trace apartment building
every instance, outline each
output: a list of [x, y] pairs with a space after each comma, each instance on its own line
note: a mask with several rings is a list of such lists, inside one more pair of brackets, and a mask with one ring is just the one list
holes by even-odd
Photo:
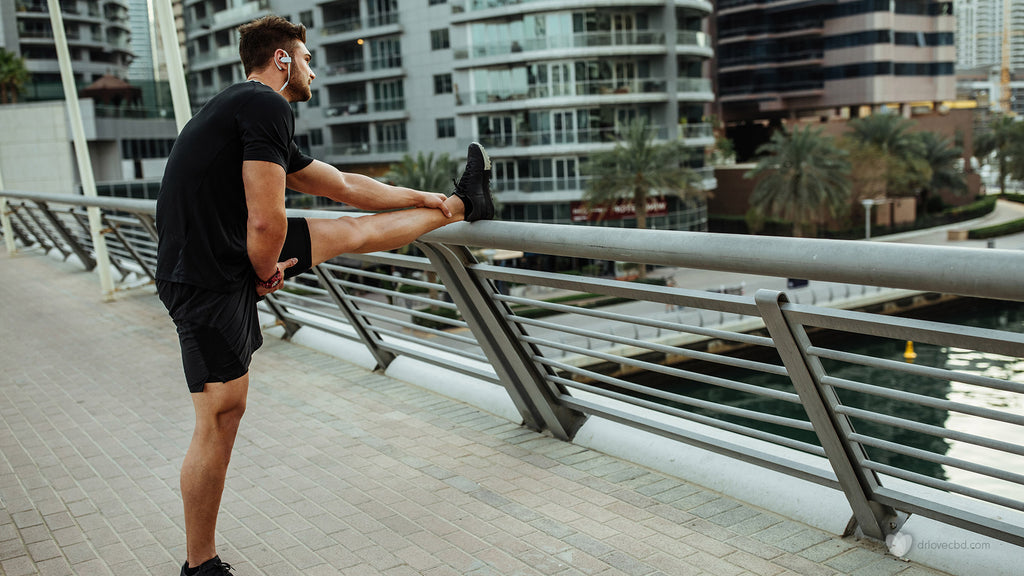
[[[956, 0], [954, 7], [956, 17], [957, 77], [957, 88], [961, 98], [974, 99], [981, 105], [1001, 111], [1005, 103], [1001, 101], [1005, 97], [1004, 88], [1009, 88], [1009, 111], [1024, 115], [1024, 0]], [[1009, 84], [1004, 87], [1003, 66], [1007, 68]], [[1007, 48], [1007, 61], [1003, 63], [1003, 52], [1004, 40]]]
[[[130, 44], [129, 0], [67, 0], [61, 2], [62, 12], [74, 76], [77, 84], [85, 85], [107, 74], [125, 78], [134, 57]], [[16, 0], [0, 2], [0, 26], [3, 30], [2, 45], [6, 49], [22, 56], [32, 76], [24, 94], [29, 100], [62, 99], [61, 79], [52, 29], [46, 0]]]
[[[231, 83], [245, 80], [237, 55], [237, 26], [265, 13], [275, 13], [304, 24], [316, 74], [312, 100], [296, 105], [296, 140], [318, 158], [343, 168], [380, 176], [406, 154], [436, 152], [463, 159], [469, 141], [483, 142], [493, 159], [493, 185], [505, 219], [557, 223], [591, 223], [580, 205], [586, 182], [579, 165], [590, 154], [613, 147], [616, 131], [632, 118], [647, 117], [661, 139], [682, 139], [694, 152], [689, 162], [702, 175], [705, 188], [715, 187], [713, 172], [703, 165], [704, 149], [714, 142], [708, 116], [713, 99], [709, 63], [713, 53], [706, 26], [713, 6], [706, 0], [636, 0], [621, 4], [590, 0], [250, 0], [184, 0], [190, 91], [197, 107]], [[707, 215], [703, 202], [661, 198], [648, 223], [659, 228], [702, 229]], [[619, 221], [606, 220], [603, 225], [630, 225], [628, 216]]]
[[723, 119], [730, 124], [803, 117], [856, 117], [882, 106], [895, 107], [906, 113], [915, 105], [931, 105], [956, 98], [955, 67], [957, 55], [954, 34], [956, 26], [950, 1], [912, 0], [851, 0], [802, 2], [789, 0], [723, 0], [718, 3], [716, 49], [720, 108]]

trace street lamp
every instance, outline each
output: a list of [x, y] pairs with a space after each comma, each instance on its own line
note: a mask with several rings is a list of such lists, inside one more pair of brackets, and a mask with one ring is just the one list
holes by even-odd
[[861, 202], [865, 210], [865, 239], [868, 240], [871, 238], [871, 206], [882, 203], [882, 201], [877, 199], [862, 199]]

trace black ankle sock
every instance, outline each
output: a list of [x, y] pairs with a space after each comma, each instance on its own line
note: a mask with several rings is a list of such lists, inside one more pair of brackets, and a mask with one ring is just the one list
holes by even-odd
[[199, 573], [200, 569], [206, 564], [214, 562], [219, 562], [219, 556], [215, 556], [215, 557], [195, 567], [188, 567], [187, 561], [184, 568], [184, 574], [187, 576], [194, 576]]

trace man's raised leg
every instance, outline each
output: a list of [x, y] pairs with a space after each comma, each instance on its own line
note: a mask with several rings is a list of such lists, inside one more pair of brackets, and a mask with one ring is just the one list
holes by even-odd
[[207, 383], [203, 392], [192, 394], [196, 417], [194, 433], [181, 468], [180, 484], [184, 506], [188, 566], [195, 567], [216, 556], [215, 529], [229, 461], [241, 418], [245, 410], [249, 380], [247, 373], [240, 378], [224, 383]]
[[453, 216], [449, 219], [439, 209], [419, 208], [354, 217], [343, 217], [335, 219], [307, 218], [310, 236], [312, 266], [346, 253], [366, 253], [396, 249], [409, 244], [425, 233], [463, 219], [464, 207], [462, 200], [454, 195], [445, 200]]

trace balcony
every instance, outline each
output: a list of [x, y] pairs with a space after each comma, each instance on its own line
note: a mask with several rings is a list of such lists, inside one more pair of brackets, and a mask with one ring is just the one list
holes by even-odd
[[[587, 97], [592, 96], [619, 97], [626, 100], [637, 94], [664, 94], [667, 90], [665, 78], [648, 77], [633, 79], [581, 81], [582, 82], [568, 82], [559, 86], [537, 85], [518, 90], [493, 91], [489, 89], [472, 92], [472, 103], [481, 104], [561, 97]], [[694, 79], [704, 81], [710, 92], [710, 79]]]
[[468, 50], [456, 50], [453, 55], [457, 59], [477, 58], [551, 50], [562, 50], [566, 49], [620, 46], [665, 46], [665, 33], [660, 31], [624, 31], [615, 33], [607, 32], [579, 33], [563, 36], [553, 36], [537, 39], [500, 42], [490, 42], [474, 46]]
[[311, 147], [312, 155], [325, 161], [331, 163], [364, 162], [397, 162], [410, 150], [408, 141], [393, 142], [374, 143], [368, 142], [351, 142]]
[[389, 13], [371, 15], [368, 17], [354, 17], [327, 22], [321, 27], [320, 32], [323, 36], [329, 36], [351, 32], [396, 25], [400, 23], [400, 17], [398, 12], [387, 12]]

